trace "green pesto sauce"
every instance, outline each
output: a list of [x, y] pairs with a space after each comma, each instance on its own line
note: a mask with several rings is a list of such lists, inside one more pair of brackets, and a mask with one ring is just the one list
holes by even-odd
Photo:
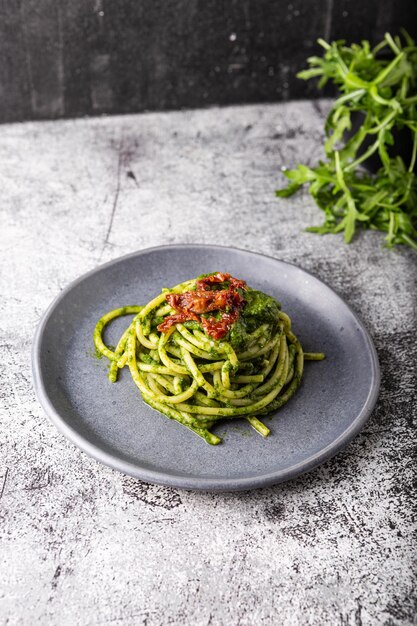
[[245, 321], [241, 315], [236, 322], [232, 326], [226, 338], [230, 343], [232, 347], [236, 350], [243, 349], [247, 341], [248, 331], [248, 327]]
[[242, 293], [246, 301], [245, 307], [243, 309], [241, 314], [229, 332], [227, 339], [231, 344], [234, 349], [240, 350], [244, 349], [248, 339], [248, 335], [255, 330], [263, 323], [276, 323], [279, 317], [279, 313], [281, 306], [274, 298], [260, 291], [249, 289]]
[[260, 323], [267, 322], [272, 323], [277, 321], [278, 319], [281, 306], [274, 298], [260, 291], [250, 289], [244, 293], [246, 304], [243, 310], [242, 315], [244, 319], [255, 318]]
[[156, 316], [152, 318], [151, 323], [151, 328], [153, 329], [155, 328], [164, 321], [165, 317], [163, 316]]
[[160, 363], [156, 361], [148, 354], [144, 353], [140, 353], [139, 356], [140, 360], [146, 364], [155, 366], [156, 365], [160, 365]]
[[207, 319], [213, 318], [218, 321], [220, 321], [224, 312], [222, 309], [222, 311], [218, 310], [220, 311], [210, 311], [201, 313], [199, 317]]

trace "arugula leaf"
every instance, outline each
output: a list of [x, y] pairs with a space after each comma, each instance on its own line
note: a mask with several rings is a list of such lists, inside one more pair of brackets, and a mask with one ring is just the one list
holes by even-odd
[[[383, 41], [374, 47], [367, 41], [347, 46], [343, 40], [328, 43], [321, 39], [317, 42], [325, 49], [322, 57], [314, 56], [307, 59], [310, 68], [296, 74], [301, 79], [319, 78], [319, 89], [330, 80], [339, 88], [340, 95], [334, 102], [325, 124], [326, 139], [324, 149], [327, 160], [313, 167], [300, 164], [294, 170], [283, 169], [283, 173], [289, 180], [289, 185], [275, 192], [278, 197], [290, 197], [306, 183], [309, 187], [309, 192], [325, 215], [324, 224], [306, 229], [310, 232], [322, 234], [343, 232], [346, 244], [352, 240], [358, 226], [386, 232], [386, 246], [392, 247], [398, 244], [405, 244], [417, 250], [417, 177], [414, 171], [417, 158], [417, 46], [408, 33], [404, 30], [401, 38], [385, 34]], [[409, 163], [405, 164], [403, 158], [392, 153], [398, 131], [408, 134], [412, 151]], [[366, 169], [368, 158], [379, 156], [380, 166], [375, 175]]]

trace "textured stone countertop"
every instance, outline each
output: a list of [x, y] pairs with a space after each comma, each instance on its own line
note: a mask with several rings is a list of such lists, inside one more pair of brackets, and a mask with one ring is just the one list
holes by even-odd
[[[0, 618], [1, 624], [90, 625], [291, 625], [344, 626], [413, 624], [416, 599], [412, 540], [414, 504], [412, 438], [416, 415], [416, 254], [405, 248], [387, 251], [378, 232], [363, 233], [348, 247], [337, 237], [305, 234], [302, 227], [320, 221], [321, 216], [306, 192], [286, 201], [274, 198], [281, 165], [315, 161], [320, 155], [325, 101], [105, 118], [19, 124], [0, 127], [1, 231], [1, 415], [0, 502], [1, 517]], [[382, 388], [377, 407], [362, 433], [341, 453], [315, 470], [288, 483], [259, 491], [229, 494], [196, 493], [145, 484], [100, 465], [64, 439], [44, 415], [32, 389], [30, 365], [31, 341], [39, 318], [52, 299], [72, 280], [103, 262], [141, 248], [176, 242], [231, 245], [263, 253], [300, 265], [328, 283], [361, 315], [377, 346], [382, 370]]]

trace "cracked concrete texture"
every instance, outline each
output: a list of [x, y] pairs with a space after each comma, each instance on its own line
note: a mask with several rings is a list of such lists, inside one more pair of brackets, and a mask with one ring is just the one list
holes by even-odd
[[[413, 560], [416, 392], [416, 254], [406, 249], [386, 251], [379, 233], [362, 233], [349, 248], [337, 237], [320, 237], [302, 232], [303, 226], [320, 222], [321, 215], [305, 192], [289, 200], [276, 200], [273, 191], [282, 181], [280, 167], [319, 159], [326, 101], [319, 101], [53, 122], [1, 126], [0, 158], [2, 243], [0, 284], [1, 342], [1, 433], [0, 500], [1, 517], [0, 622], [7, 624], [97, 625], [102, 624], [223, 626], [284, 625], [396, 626], [414, 623], [416, 604], [415, 564]], [[382, 367], [382, 387], [379, 402], [367, 426], [345, 451], [314, 471], [287, 484], [248, 493], [224, 494], [194, 493], [145, 484], [101, 466], [67, 442], [44, 416], [31, 387], [30, 348], [37, 321], [54, 296], [73, 279], [102, 262], [139, 248], [182, 241], [232, 245], [268, 254], [304, 267], [335, 288], [363, 318], [376, 343]]]

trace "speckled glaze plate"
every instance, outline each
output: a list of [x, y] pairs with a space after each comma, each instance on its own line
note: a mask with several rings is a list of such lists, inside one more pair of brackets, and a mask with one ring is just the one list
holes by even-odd
[[[360, 320], [340, 297], [321, 281], [300, 268], [268, 257], [237, 249], [199, 245], [176, 245], [143, 250], [103, 265], [79, 278], [60, 294], [43, 316], [36, 333], [33, 346], [33, 373], [35, 389], [45, 412], [64, 435], [89, 455], [111, 467], [145, 481], [183, 488], [206, 490], [243, 490], [266, 486], [290, 479], [316, 466], [337, 453], [360, 431], [375, 405], [379, 387], [379, 367], [373, 343]], [[292, 319], [293, 328], [306, 351], [325, 351], [327, 359], [321, 362], [307, 362], [301, 387], [294, 398], [266, 422], [272, 434], [264, 440], [243, 420], [222, 422], [212, 430], [225, 438], [219, 446], [209, 446], [192, 432], [149, 408], [143, 401], [126, 368], [121, 373], [118, 383], [112, 385], [107, 378], [107, 359], [96, 359], [92, 338], [94, 326], [101, 315], [116, 307], [147, 302], [163, 288], [211, 271], [226, 271], [278, 299]], [[127, 322], [126, 318], [114, 320], [105, 337], [108, 343], [115, 344]]]

